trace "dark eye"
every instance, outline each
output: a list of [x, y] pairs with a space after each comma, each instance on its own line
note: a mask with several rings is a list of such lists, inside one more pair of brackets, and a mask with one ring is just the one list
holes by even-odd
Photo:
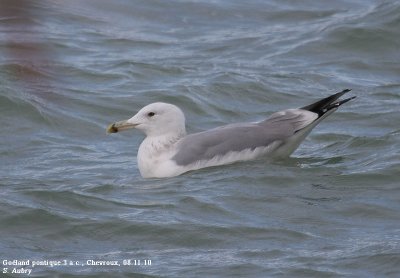
[[147, 115], [147, 116], [152, 117], [156, 114], [153, 112], [149, 112]]

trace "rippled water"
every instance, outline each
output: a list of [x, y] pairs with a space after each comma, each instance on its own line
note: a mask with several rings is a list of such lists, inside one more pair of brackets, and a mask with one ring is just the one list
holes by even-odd
[[[0, 103], [1, 118], [0, 219], [0, 256], [3, 270], [5, 260], [72, 260], [80, 265], [34, 267], [30, 276], [64, 277], [70, 275], [106, 276], [187, 277], [398, 277], [400, 270], [400, 142], [400, 3], [396, 1], [178, 1], [54, 1], [30, 1], [0, 0]], [[109, 123], [130, 117], [144, 105], [157, 101], [171, 102], [181, 107], [186, 114], [188, 131], [194, 132], [233, 122], [259, 120], [277, 110], [302, 106], [345, 88], [351, 88], [358, 97], [318, 126], [291, 158], [271, 163], [262, 160], [206, 169], [169, 179], [142, 179], [137, 169], [136, 151], [143, 136], [136, 131], [107, 136], [104, 129]], [[86, 260], [117, 260], [122, 264], [126, 259], [141, 260], [141, 266], [90, 266]]]

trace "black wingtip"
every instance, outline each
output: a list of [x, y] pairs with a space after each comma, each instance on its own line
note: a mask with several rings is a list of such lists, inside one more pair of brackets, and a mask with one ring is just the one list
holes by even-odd
[[328, 110], [332, 109], [333, 108], [338, 107], [347, 102], [356, 98], [356, 96], [354, 96], [349, 98], [333, 103], [326, 108]]
[[348, 98], [344, 100], [338, 102], [339, 106], [347, 102], [356, 98], [356, 96], [355, 96]]
[[321, 100], [301, 108], [302, 109], [310, 111], [319, 114], [319, 116], [321, 116], [331, 109], [336, 108], [345, 103], [355, 98], [355, 96], [339, 101], [335, 102], [337, 100], [346, 93], [350, 92], [352, 90], [350, 89], [344, 89], [342, 91], [325, 98]]

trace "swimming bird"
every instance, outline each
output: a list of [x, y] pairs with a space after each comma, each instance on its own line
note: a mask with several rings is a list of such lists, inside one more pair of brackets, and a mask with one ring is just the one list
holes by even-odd
[[301, 108], [283, 110], [272, 114], [269, 118], [258, 122], [240, 123], [229, 124], [201, 132], [186, 135], [185, 117], [182, 111], [175, 105], [161, 102], [153, 103], [144, 107], [130, 119], [113, 123], [107, 127], [107, 133], [114, 133], [133, 128], [138, 129], [145, 133], [146, 137], [140, 145], [137, 156], [138, 167], [143, 178], [161, 178], [177, 176], [188, 171], [214, 166], [229, 164], [239, 161], [251, 160], [264, 156], [273, 158], [280, 157], [286, 157], [293, 153], [313, 128], [339, 108], [343, 104], [355, 98], [351, 97], [343, 100], [337, 100], [351, 90], [347, 89]]

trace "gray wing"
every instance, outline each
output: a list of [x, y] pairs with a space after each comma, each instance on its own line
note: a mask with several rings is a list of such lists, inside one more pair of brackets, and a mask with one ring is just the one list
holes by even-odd
[[232, 151], [241, 151], [247, 149], [253, 150], [258, 147], [266, 147], [272, 143], [278, 141], [283, 142], [297, 131], [311, 124], [318, 116], [318, 114], [300, 109], [290, 109], [275, 113], [269, 118], [264, 121], [256, 123], [252, 123], [234, 124], [221, 127], [202, 132], [189, 135], [182, 139], [178, 144], [178, 151], [172, 159], [179, 165], [188, 165], [197, 161], [204, 160], [208, 160], [220, 155], [224, 155]]

